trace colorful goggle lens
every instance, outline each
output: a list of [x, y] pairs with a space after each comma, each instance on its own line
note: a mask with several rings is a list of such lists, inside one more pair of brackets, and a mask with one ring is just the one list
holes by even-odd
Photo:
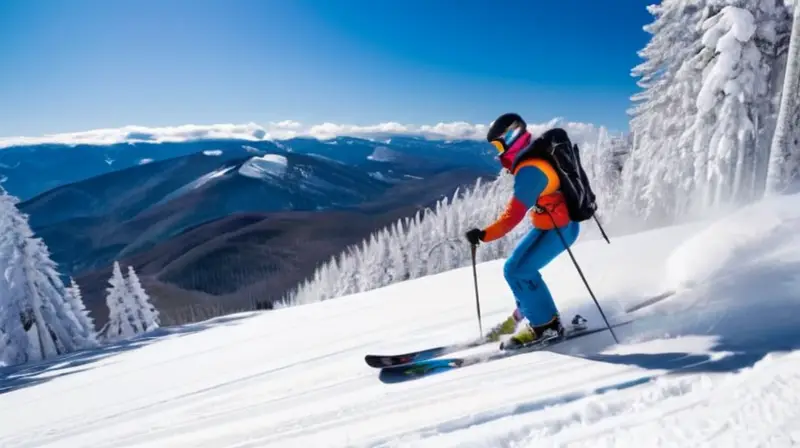
[[494, 146], [498, 152], [502, 154], [505, 150], [505, 146], [502, 141], [498, 140], [494, 140], [490, 143]]
[[516, 140], [520, 133], [520, 128], [518, 127], [514, 127], [516, 128], [508, 129], [504, 137], [504, 141], [505, 141], [507, 146], [510, 147]]

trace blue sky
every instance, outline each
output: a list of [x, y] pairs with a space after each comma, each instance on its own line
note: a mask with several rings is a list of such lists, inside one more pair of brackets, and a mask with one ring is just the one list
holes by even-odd
[[652, 20], [644, 6], [656, 0], [595, 1], [585, 0], [411, 0], [401, 1], [379, 0], [127, 0], [5, 0], [0, 8], [0, 136], [33, 135], [129, 125], [161, 126], [294, 120], [309, 124], [327, 122], [365, 125], [389, 121], [420, 125], [460, 120], [485, 124], [504, 111], [520, 111], [530, 122], [542, 122], [556, 116], [627, 130], [626, 109], [637, 85], [629, 70], [640, 61], [636, 53], [649, 39], [641, 27]]

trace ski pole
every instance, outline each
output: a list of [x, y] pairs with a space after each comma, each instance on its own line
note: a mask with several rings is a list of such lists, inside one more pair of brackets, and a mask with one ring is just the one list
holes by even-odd
[[603, 237], [608, 244], [610, 244], [610, 241], [604, 229], [596, 215], [592, 215]]
[[591, 288], [567, 242], [559, 228], [555, 223], [555, 221], [550, 212], [550, 211], [543, 207], [539, 207], [540, 210], [544, 210], [550, 217], [556, 231], [570, 257], [590, 295], [597, 307], [615, 342], [615, 343], [619, 344], [619, 340], [616, 336]]
[[[475, 294], [477, 315], [480, 333], [479, 337], [483, 338], [482, 321], [480, 307], [477, 273], [476, 262], [476, 253], [477, 245], [471, 245], [471, 259], [472, 263]], [[430, 257], [434, 250], [445, 244], [453, 245], [458, 240], [453, 238], [443, 240], [436, 244], [429, 250], [428, 255]]]
[[477, 244], [471, 244], [471, 255], [472, 263], [475, 294], [477, 315], [479, 326], [480, 337], [482, 338], [483, 336], [480, 307], [479, 294], [477, 275], [476, 260], [476, 254]]

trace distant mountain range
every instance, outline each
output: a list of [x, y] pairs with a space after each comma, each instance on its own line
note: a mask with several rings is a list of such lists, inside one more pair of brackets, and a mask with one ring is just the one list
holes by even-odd
[[0, 173], [6, 177], [4, 187], [24, 200], [19, 207], [28, 214], [35, 232], [44, 239], [64, 274], [74, 276], [82, 287], [87, 304], [100, 325], [106, 320], [104, 293], [113, 260], [134, 266], [162, 312], [193, 305], [214, 304], [232, 308], [251, 306], [254, 301], [271, 302], [312, 273], [317, 265], [384, 226], [410, 215], [482, 177], [494, 177], [498, 169], [485, 145], [471, 141], [445, 142], [403, 137], [376, 141], [342, 137], [332, 140], [298, 139], [276, 142], [208, 141], [198, 142], [71, 147], [49, 145], [0, 149]]
[[109, 145], [82, 145], [46, 144], [11, 147], [0, 149], [0, 177], [6, 189], [22, 200], [26, 200], [52, 189], [101, 175], [132, 167], [192, 154], [204, 154], [210, 157], [227, 157], [244, 152], [255, 155], [279, 152], [290, 152], [325, 157], [345, 164], [365, 167], [366, 162], [383, 160], [388, 157], [421, 158], [428, 163], [449, 166], [456, 160], [464, 167], [493, 170], [492, 155], [484, 143], [470, 140], [460, 140], [448, 142], [427, 140], [415, 137], [399, 136], [376, 140], [342, 137], [322, 141], [310, 138], [297, 138], [279, 141], [206, 140], [169, 143], [120, 143]]

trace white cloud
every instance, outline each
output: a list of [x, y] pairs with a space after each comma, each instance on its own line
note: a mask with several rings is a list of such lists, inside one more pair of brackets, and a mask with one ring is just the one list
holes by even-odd
[[425, 125], [420, 128], [421, 132], [429, 138], [444, 139], [476, 139], [480, 140], [484, 139], [490, 124], [472, 124], [465, 122], [454, 122], [450, 123], [439, 123], [435, 125]]
[[[261, 125], [254, 123], [234, 124], [196, 125], [191, 124], [169, 127], [155, 127], [127, 126], [120, 128], [99, 129], [70, 133], [54, 134], [35, 137], [0, 137], [0, 149], [14, 146], [44, 144], [59, 144], [75, 145], [82, 144], [105, 145], [120, 143], [163, 142], [179, 142], [197, 140], [222, 139], [235, 139], [249, 141], [274, 140], [284, 140], [296, 137], [308, 137], [326, 140], [342, 136], [369, 138], [377, 138], [389, 135], [414, 135], [433, 140], [449, 140], [458, 139], [483, 140], [490, 124], [475, 124], [462, 121], [429, 125], [417, 125], [388, 122], [371, 125], [361, 125], [326, 123], [307, 126], [291, 119], [278, 122], [271, 122]], [[534, 135], [554, 126], [564, 127], [578, 141], [595, 136], [599, 130], [597, 126], [586, 123], [574, 123], [557, 118], [545, 123], [528, 125]]]
[[339, 136], [366, 137], [376, 134], [413, 134], [415, 130], [413, 127], [394, 122], [387, 122], [374, 125], [369, 125], [365, 126], [342, 124], [325, 123], [318, 125], [311, 126], [308, 131], [307, 135], [321, 140], [334, 138]]

